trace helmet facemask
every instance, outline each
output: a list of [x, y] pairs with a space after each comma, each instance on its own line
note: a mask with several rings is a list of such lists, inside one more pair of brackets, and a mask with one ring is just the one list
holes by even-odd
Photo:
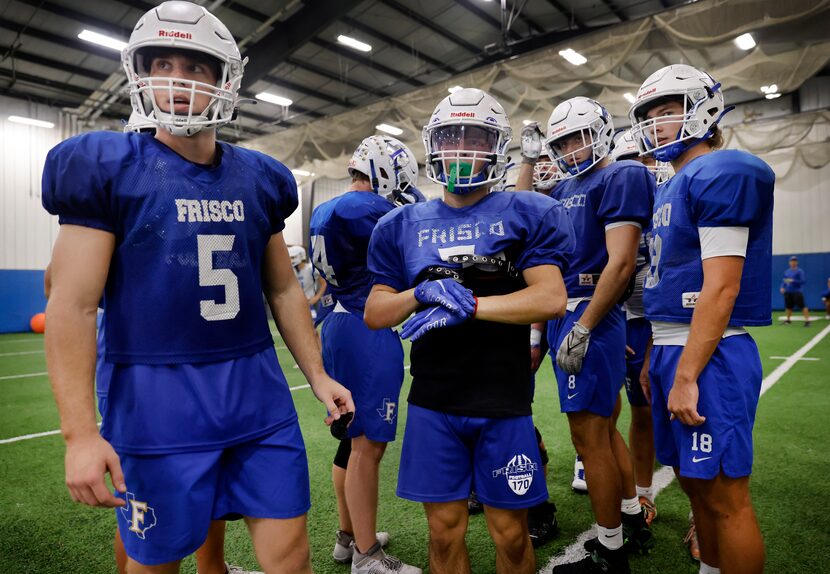
[[[191, 50], [148, 47], [136, 49], [133, 59], [125, 57], [124, 65], [130, 80], [130, 96], [135, 112], [176, 136], [191, 136], [206, 128], [214, 128], [227, 123], [233, 119], [235, 113], [236, 95], [242, 77], [240, 64], [237, 70], [233, 70], [233, 66], [205, 54]], [[151, 75], [152, 60], [166, 56], [172, 53], [182, 55], [219, 71], [214, 84], [178, 77]], [[207, 103], [200, 110], [195, 106], [200, 96], [207, 96]], [[176, 99], [186, 104], [187, 109], [176, 109]]]
[[424, 135], [427, 152], [427, 171], [430, 178], [446, 186], [448, 192], [461, 195], [469, 193], [485, 185], [494, 183], [500, 180], [504, 171], [506, 146], [508, 142], [500, 131], [494, 128], [473, 124], [455, 123], [424, 128]]
[[562, 177], [562, 173], [558, 166], [558, 162], [551, 160], [549, 156], [541, 155], [538, 161], [534, 164], [533, 179], [533, 186], [536, 190], [543, 191], [549, 191], [555, 186]]
[[[572, 131], [547, 142], [546, 143], [550, 157], [558, 163], [562, 179], [567, 179], [584, 174], [608, 155], [609, 149], [600, 136], [600, 130], [604, 129], [605, 124], [601, 120], [597, 120], [589, 126]], [[573, 137], [575, 135], [581, 135], [582, 145], [578, 148], [566, 153], [562, 145], [566, 139]], [[579, 161], [578, 156], [582, 156], [585, 150], [590, 150], [590, 155]]]
[[[638, 146], [641, 154], [651, 154], [657, 161], [668, 162], [677, 158], [690, 148], [712, 136], [714, 128], [724, 114], [733, 108], [728, 108], [719, 113], [718, 105], [713, 101], [716, 93], [720, 90], [721, 84], [716, 82], [713, 87], [703, 86], [685, 90], [678, 94], [665, 96], [645, 102], [631, 113], [637, 121], [631, 128], [633, 137]], [[683, 107], [682, 114], [660, 115], [648, 118], [648, 112], [662, 105], [666, 105], [674, 100]], [[673, 124], [680, 124], [673, 139], [659, 144], [659, 128]]]

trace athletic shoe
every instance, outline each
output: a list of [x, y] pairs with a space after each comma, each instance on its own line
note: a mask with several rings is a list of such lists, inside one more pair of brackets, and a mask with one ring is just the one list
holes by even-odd
[[553, 568], [552, 573], [555, 574], [630, 574], [628, 559], [625, 549], [611, 550], [599, 545], [599, 547], [593, 551], [587, 556], [578, 562], [560, 565]]
[[[644, 555], [648, 554], [655, 544], [654, 537], [645, 518], [645, 509], [639, 515], [632, 515], [622, 514], [623, 543], [623, 547], [626, 551]], [[583, 546], [586, 551], [590, 553], [595, 551], [601, 545], [597, 538], [595, 537], [586, 541]]]
[[226, 574], [264, 574], [263, 572], [257, 571], [252, 571], [244, 570], [242, 567], [230, 565], [226, 561], [225, 565], [226, 569]]
[[684, 543], [688, 546], [689, 552], [693, 560], [700, 562], [700, 552], [697, 534], [696, 533], [696, 527], [694, 521], [693, 513], [690, 513], [689, 518], [689, 529], [684, 539]]
[[650, 500], [644, 496], [639, 496], [639, 502], [644, 513], [646, 523], [650, 527], [653, 521], [657, 517], [657, 512], [656, 505]]
[[584, 465], [581, 459], [577, 454], [574, 465], [574, 477], [572, 483], [572, 489], [577, 492], [584, 493], [588, 493], [588, 486], [585, 477]]
[[556, 535], [558, 531], [558, 522], [556, 516], [556, 506], [551, 502], [546, 501], [528, 509], [528, 524], [531, 541], [534, 548], [542, 546], [552, 540]]
[[473, 515], [481, 513], [484, 511], [483, 506], [479, 500], [478, 500], [475, 492], [471, 492], [470, 496], [468, 498], [468, 511], [469, 515]]
[[807, 327], [811, 326], [810, 325], [810, 321], [805, 321], [805, 322], [804, 326]]
[[[339, 529], [336, 534], [336, 541], [332, 556], [336, 562], [345, 564], [351, 561], [354, 551], [354, 536]], [[381, 544], [381, 547], [387, 547], [389, 540], [389, 533], [385, 532], [376, 532], [377, 541]]]
[[396, 557], [385, 554], [379, 541], [366, 554], [361, 556], [358, 552], [354, 554], [351, 569], [351, 574], [423, 574], [421, 569], [404, 563]]
[[791, 324], [791, 320], [784, 320], [783, 323], [785, 325], [789, 325]]

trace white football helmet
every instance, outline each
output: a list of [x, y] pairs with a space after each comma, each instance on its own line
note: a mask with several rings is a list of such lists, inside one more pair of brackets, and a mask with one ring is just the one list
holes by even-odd
[[[612, 118], [606, 109], [596, 101], [586, 97], [578, 96], [560, 103], [553, 111], [548, 121], [545, 144], [551, 157], [558, 162], [562, 173], [562, 178], [567, 179], [585, 173], [609, 154], [614, 130]], [[574, 134], [582, 134], [583, 147], [564, 155], [557, 144], [564, 138]], [[568, 165], [567, 158], [589, 148], [591, 149], [591, 157], [572, 166]]]
[[139, 133], [156, 129], [156, 124], [152, 121], [139, 116], [136, 112], [132, 112], [127, 122], [124, 126], [123, 131], [125, 133], [132, 132]]
[[302, 262], [306, 260], [307, 256], [306, 251], [302, 246], [296, 245], [292, 245], [288, 247], [288, 251], [292, 266], [295, 267], [299, 266]]
[[630, 159], [638, 161], [644, 164], [647, 168], [655, 177], [658, 185], [666, 182], [670, 177], [670, 167], [667, 162], [659, 161], [655, 159], [650, 163], [651, 155], [641, 156], [639, 147], [634, 139], [631, 128], [620, 132], [615, 135], [612, 147], [611, 156], [612, 161], [616, 161]]
[[[723, 115], [735, 107], [725, 107], [721, 85], [705, 72], [684, 64], [665, 66], [647, 78], [638, 91], [636, 99], [629, 112], [634, 139], [642, 154], [651, 153], [658, 161], [672, 161], [695, 144], [711, 137], [713, 127], [717, 125]], [[663, 116], [647, 119], [647, 112], [655, 106], [673, 99], [682, 100], [684, 114], [680, 115]], [[682, 122], [682, 126], [674, 140], [658, 145], [657, 127], [663, 124]]]
[[[224, 24], [204, 8], [191, 2], [170, 0], [150, 10], [139, 19], [122, 54], [122, 64], [127, 75], [132, 107], [138, 116], [178, 136], [191, 136], [206, 128], [215, 128], [235, 120], [239, 89], [243, 74], [244, 64], [234, 38]], [[197, 81], [165, 77], [150, 77], [147, 51], [154, 48], [194, 51], [216, 60], [219, 70], [216, 86]], [[167, 91], [169, 103], [176, 96], [187, 100], [190, 105], [186, 114], [166, 112], [159, 108], [157, 94]], [[202, 110], [192, 109], [197, 94], [210, 96], [209, 104]]]
[[369, 178], [373, 190], [380, 195], [395, 203], [416, 203], [400, 197], [411, 188], [416, 188], [418, 176], [418, 165], [414, 155], [408, 147], [397, 139], [390, 136], [375, 135], [366, 138], [359, 144], [349, 162], [348, 169], [350, 176], [355, 172], [359, 172]]
[[562, 178], [562, 173], [557, 162], [552, 160], [546, 151], [543, 151], [534, 165], [533, 178], [533, 186], [535, 190], [542, 191], [550, 191]]
[[[512, 138], [512, 130], [503, 108], [493, 97], [479, 89], [467, 88], [457, 91], [443, 99], [437, 106], [422, 133], [426, 154], [426, 174], [429, 179], [446, 187], [450, 193], [464, 194], [486, 185], [498, 182], [504, 174], [507, 162], [507, 147]], [[475, 173], [476, 166], [480, 166]]]

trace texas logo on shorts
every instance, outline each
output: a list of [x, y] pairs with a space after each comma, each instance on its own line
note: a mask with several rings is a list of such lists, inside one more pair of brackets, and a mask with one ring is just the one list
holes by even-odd
[[508, 485], [514, 493], [521, 496], [527, 493], [533, 481], [534, 472], [539, 471], [539, 465], [524, 454], [517, 454], [510, 459], [506, 466], [493, 471], [493, 479], [503, 474], [506, 478]]
[[135, 533], [140, 539], [145, 540], [145, 532], [155, 526], [157, 522], [154, 510], [147, 502], [137, 501], [133, 493], [127, 491], [126, 496], [127, 505], [120, 510], [125, 520], [128, 522], [130, 531]]

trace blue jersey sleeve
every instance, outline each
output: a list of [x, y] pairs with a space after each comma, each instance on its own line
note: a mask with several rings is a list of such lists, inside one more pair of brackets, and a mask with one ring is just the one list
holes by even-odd
[[772, 202], [771, 182], [758, 173], [739, 164], [735, 165], [720, 164], [705, 174], [700, 173], [693, 179], [689, 189], [689, 205], [691, 213], [698, 227], [727, 227], [731, 226], [748, 227], [756, 220], [766, 207], [765, 202]]
[[404, 291], [410, 287], [406, 282], [407, 273], [402, 260], [399, 244], [401, 238], [399, 233], [395, 233], [398, 227], [393, 219], [386, 215], [377, 225], [372, 233], [368, 253], [368, 267], [373, 276], [373, 284], [382, 284], [393, 288], [399, 292]]
[[524, 250], [516, 262], [516, 267], [521, 270], [541, 265], [554, 265], [560, 268], [561, 272], [565, 273], [568, 267], [569, 259], [575, 247], [575, 235], [572, 223], [563, 205], [556, 200], [554, 204], [548, 209], [538, 223], [534, 233], [529, 236]]
[[296, 182], [290, 170], [281, 163], [267, 156], [263, 156], [265, 160], [271, 182], [270, 188], [272, 193], [269, 204], [269, 220], [272, 235], [281, 232], [285, 226], [285, 221], [296, 209], [298, 205], [298, 192]]
[[42, 204], [48, 212], [59, 217], [59, 223], [85, 226], [115, 233], [116, 227], [114, 211], [110, 202], [110, 176], [130, 154], [129, 140], [121, 134], [109, 132], [93, 132], [68, 139], [55, 146], [47, 155], [42, 177]]
[[629, 221], [638, 223], [643, 228], [647, 227], [652, 215], [652, 205], [656, 190], [656, 181], [645, 166], [632, 161], [630, 165], [623, 165], [623, 161], [609, 174], [609, 178], [604, 188], [595, 188], [603, 193], [596, 211], [599, 218], [604, 226], [617, 222]]

